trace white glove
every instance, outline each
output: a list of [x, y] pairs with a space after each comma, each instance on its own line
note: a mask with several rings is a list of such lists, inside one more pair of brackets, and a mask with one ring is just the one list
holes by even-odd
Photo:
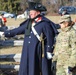
[[66, 74], [69, 75], [71, 74], [71, 70], [70, 72], [69, 69], [66, 69]]
[[0, 32], [0, 36], [3, 36], [4, 32]]
[[52, 53], [48, 52], [46, 52], [47, 54], [47, 59], [52, 59], [53, 56]]

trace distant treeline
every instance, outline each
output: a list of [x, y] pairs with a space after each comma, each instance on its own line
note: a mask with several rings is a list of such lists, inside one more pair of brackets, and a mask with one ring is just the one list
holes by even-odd
[[19, 13], [17, 12], [21, 10], [20, 4], [20, 0], [0, 0], [0, 11], [5, 11], [13, 13]]
[[76, 0], [0, 0], [0, 11], [5, 11], [18, 14], [19, 13], [26, 11], [24, 10], [27, 9], [28, 5], [28, 3], [29, 1], [40, 2], [44, 5], [45, 5], [48, 11], [48, 12], [52, 12], [56, 13], [58, 11], [59, 7], [64, 6], [76, 6]]

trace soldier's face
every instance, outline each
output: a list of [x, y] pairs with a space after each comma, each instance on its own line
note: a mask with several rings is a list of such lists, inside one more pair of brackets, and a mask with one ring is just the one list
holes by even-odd
[[62, 29], [67, 27], [68, 26], [68, 22], [64, 22], [60, 24], [60, 25]]
[[65, 28], [65, 26], [62, 22], [61, 25], [60, 23], [61, 29]]
[[35, 18], [36, 16], [40, 14], [40, 12], [35, 10], [30, 10], [29, 15], [31, 19]]

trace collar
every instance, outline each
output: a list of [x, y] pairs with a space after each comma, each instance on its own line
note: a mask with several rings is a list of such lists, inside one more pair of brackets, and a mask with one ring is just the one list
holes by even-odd
[[39, 17], [35, 19], [35, 22], [40, 22], [42, 19], [42, 17]]
[[37, 25], [35, 24], [41, 21], [42, 19], [42, 17], [40, 17], [36, 18], [32, 23], [32, 27], [33, 26]]

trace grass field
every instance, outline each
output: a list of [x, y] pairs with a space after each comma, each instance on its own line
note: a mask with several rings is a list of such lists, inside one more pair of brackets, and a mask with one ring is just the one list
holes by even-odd
[[[21, 53], [22, 49], [22, 46], [18, 47], [20, 46], [16, 47], [0, 47], [0, 55], [8, 54], [12, 54]], [[20, 25], [20, 23], [21, 23], [26, 19], [19, 19], [15, 20], [14, 18], [12, 19], [7, 19], [7, 21], [6, 25], [9, 26], [15, 26], [16, 27]], [[58, 23], [61, 16], [46, 16], [46, 17], [55, 23]], [[75, 20], [76, 16], [76, 15], [71, 15], [73, 22]], [[0, 62], [1, 65], [3, 63], [1, 62]], [[0, 75], [4, 75], [5, 74], [0, 74]], [[13, 74], [13, 75], [17, 75], [15, 74]], [[8, 64], [10, 63], [5, 63]], [[7, 75], [6, 73], [5, 75]], [[9, 74], [8, 73], [8, 75], [9, 75]], [[11, 75], [12, 75], [12, 74], [11, 74]]]

